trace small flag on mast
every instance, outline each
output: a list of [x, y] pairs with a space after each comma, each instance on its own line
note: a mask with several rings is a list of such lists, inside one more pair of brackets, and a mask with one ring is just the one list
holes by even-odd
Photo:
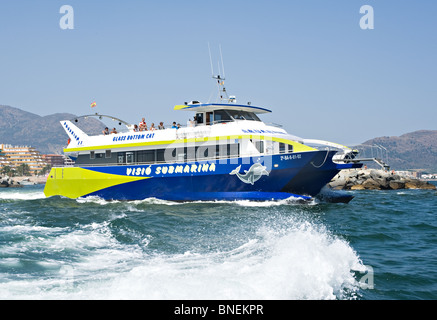
[[92, 108], [96, 106], [97, 105], [95, 101], [92, 103], [91, 103], [90, 107], [91, 105], [91, 109]]

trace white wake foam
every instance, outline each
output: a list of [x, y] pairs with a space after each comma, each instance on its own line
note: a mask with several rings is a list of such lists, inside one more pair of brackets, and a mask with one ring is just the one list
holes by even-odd
[[0, 193], [0, 200], [31, 200], [42, 199], [46, 198], [43, 192], [41, 191], [14, 191], [6, 190], [8, 191], [1, 190]]
[[[321, 226], [305, 221], [291, 220], [259, 226], [257, 233], [243, 243], [232, 249], [211, 251], [193, 250], [180, 254], [168, 254], [144, 250], [154, 239], [146, 235], [140, 244], [121, 244], [111, 234], [108, 228], [108, 222], [89, 224], [78, 230], [47, 238], [29, 238], [28, 242], [8, 249], [17, 252], [25, 250], [44, 250], [55, 252], [68, 251], [81, 258], [69, 261], [57, 261], [49, 260], [39, 262], [52, 267], [52, 274], [41, 278], [27, 277], [0, 282], [0, 296], [10, 299], [18, 298], [31, 299], [330, 299], [345, 298], [345, 292], [354, 292], [358, 290], [358, 285], [352, 270], [363, 270], [363, 265], [356, 253], [347, 242], [332, 235]], [[9, 264], [18, 262], [11, 260], [4, 262]]]
[[[250, 240], [233, 250], [203, 254], [192, 252], [172, 256], [160, 255], [149, 257], [140, 265], [116, 278], [110, 280], [108, 284], [110, 289], [99, 297], [106, 299], [130, 298], [161, 299], [331, 299], [342, 298], [345, 290], [352, 291], [358, 289], [356, 281], [351, 271], [362, 269], [361, 262], [351, 247], [342, 240], [334, 238], [308, 224], [281, 234], [267, 228], [260, 230], [260, 238]], [[95, 289], [90, 285], [89, 290], [94, 293]]]
[[[117, 200], [105, 200], [97, 196], [92, 196], [88, 197], [75, 199], [78, 203], [93, 203], [103, 205], [119, 203], [126, 203], [136, 205], [148, 204], [155, 205], [166, 205], [170, 206], [192, 204], [233, 204], [246, 207], [266, 207], [287, 205], [291, 205], [302, 204], [302, 198], [291, 197], [287, 199], [277, 200], [264, 201], [242, 200], [219, 200], [197, 201], [193, 201], [179, 202], [167, 200], [158, 199], [153, 197], [140, 200], [119, 201]], [[317, 200], [305, 201], [305, 205], [315, 205]]]

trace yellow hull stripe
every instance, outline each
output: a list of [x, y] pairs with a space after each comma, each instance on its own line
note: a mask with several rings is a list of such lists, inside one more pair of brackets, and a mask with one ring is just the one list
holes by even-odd
[[317, 149], [299, 143], [295, 141], [286, 139], [268, 136], [258, 135], [233, 135], [229, 136], [222, 136], [214, 137], [196, 138], [184, 139], [161, 141], [156, 141], [136, 143], [116, 144], [106, 145], [85, 147], [73, 148], [68, 148], [64, 149], [64, 152], [75, 152], [82, 151], [99, 150], [108, 149], [125, 148], [145, 146], [161, 145], [165, 145], [181, 143], [190, 143], [225, 140], [242, 139], [270, 140], [287, 144], [292, 145], [294, 152], [317, 151]]
[[52, 168], [47, 180], [44, 191], [44, 194], [48, 197], [58, 195], [74, 199], [80, 197], [84, 196], [93, 192], [106, 188], [121, 184], [139, 180], [148, 179], [148, 177], [140, 177], [124, 176], [112, 174], [97, 172], [90, 170], [77, 167], [67, 167], [63, 168]]

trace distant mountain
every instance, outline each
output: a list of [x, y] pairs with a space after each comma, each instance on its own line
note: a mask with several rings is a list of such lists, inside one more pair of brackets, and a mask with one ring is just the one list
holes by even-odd
[[[58, 121], [69, 119], [74, 119], [77, 115], [66, 113], [58, 113], [50, 115], [44, 117], [12, 107], [0, 105], [0, 143], [16, 145], [25, 145], [34, 147], [43, 154], [52, 153], [61, 154], [66, 145], [68, 137], [61, 125]], [[369, 140], [363, 143], [363, 145], [380, 145], [388, 150], [388, 163], [394, 170], [419, 169], [423, 169], [437, 173], [437, 130], [421, 130], [396, 137], [380, 137]], [[94, 118], [82, 119], [76, 124], [85, 132], [89, 134], [99, 134], [105, 126], [104, 123]]]
[[[0, 143], [22, 146], [23, 145], [35, 147], [39, 151], [44, 154], [54, 153], [57, 154], [62, 154], [63, 148], [65, 148], [68, 137], [61, 125], [59, 121], [73, 119], [77, 116], [69, 113], [58, 113], [46, 116], [41, 116], [12, 107], [8, 106], [0, 105]], [[95, 134], [100, 133], [105, 126], [103, 123], [92, 117], [87, 119], [82, 119], [78, 122], [78, 126], [85, 132], [91, 134]]]
[[420, 130], [402, 135], [398, 137], [394, 136], [390, 137], [380, 137], [369, 140], [363, 143], [363, 145], [380, 145], [388, 150], [388, 162], [391, 167], [396, 170], [417, 169], [424, 169], [428, 171], [437, 172], [437, 130]]

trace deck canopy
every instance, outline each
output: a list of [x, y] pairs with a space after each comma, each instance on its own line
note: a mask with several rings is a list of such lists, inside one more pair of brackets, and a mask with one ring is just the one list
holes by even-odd
[[173, 110], [184, 110], [196, 112], [209, 112], [217, 110], [242, 111], [251, 112], [256, 114], [269, 113], [273, 111], [264, 108], [248, 105], [231, 104], [211, 103], [205, 104], [199, 103], [195, 103], [197, 104], [176, 105]]

